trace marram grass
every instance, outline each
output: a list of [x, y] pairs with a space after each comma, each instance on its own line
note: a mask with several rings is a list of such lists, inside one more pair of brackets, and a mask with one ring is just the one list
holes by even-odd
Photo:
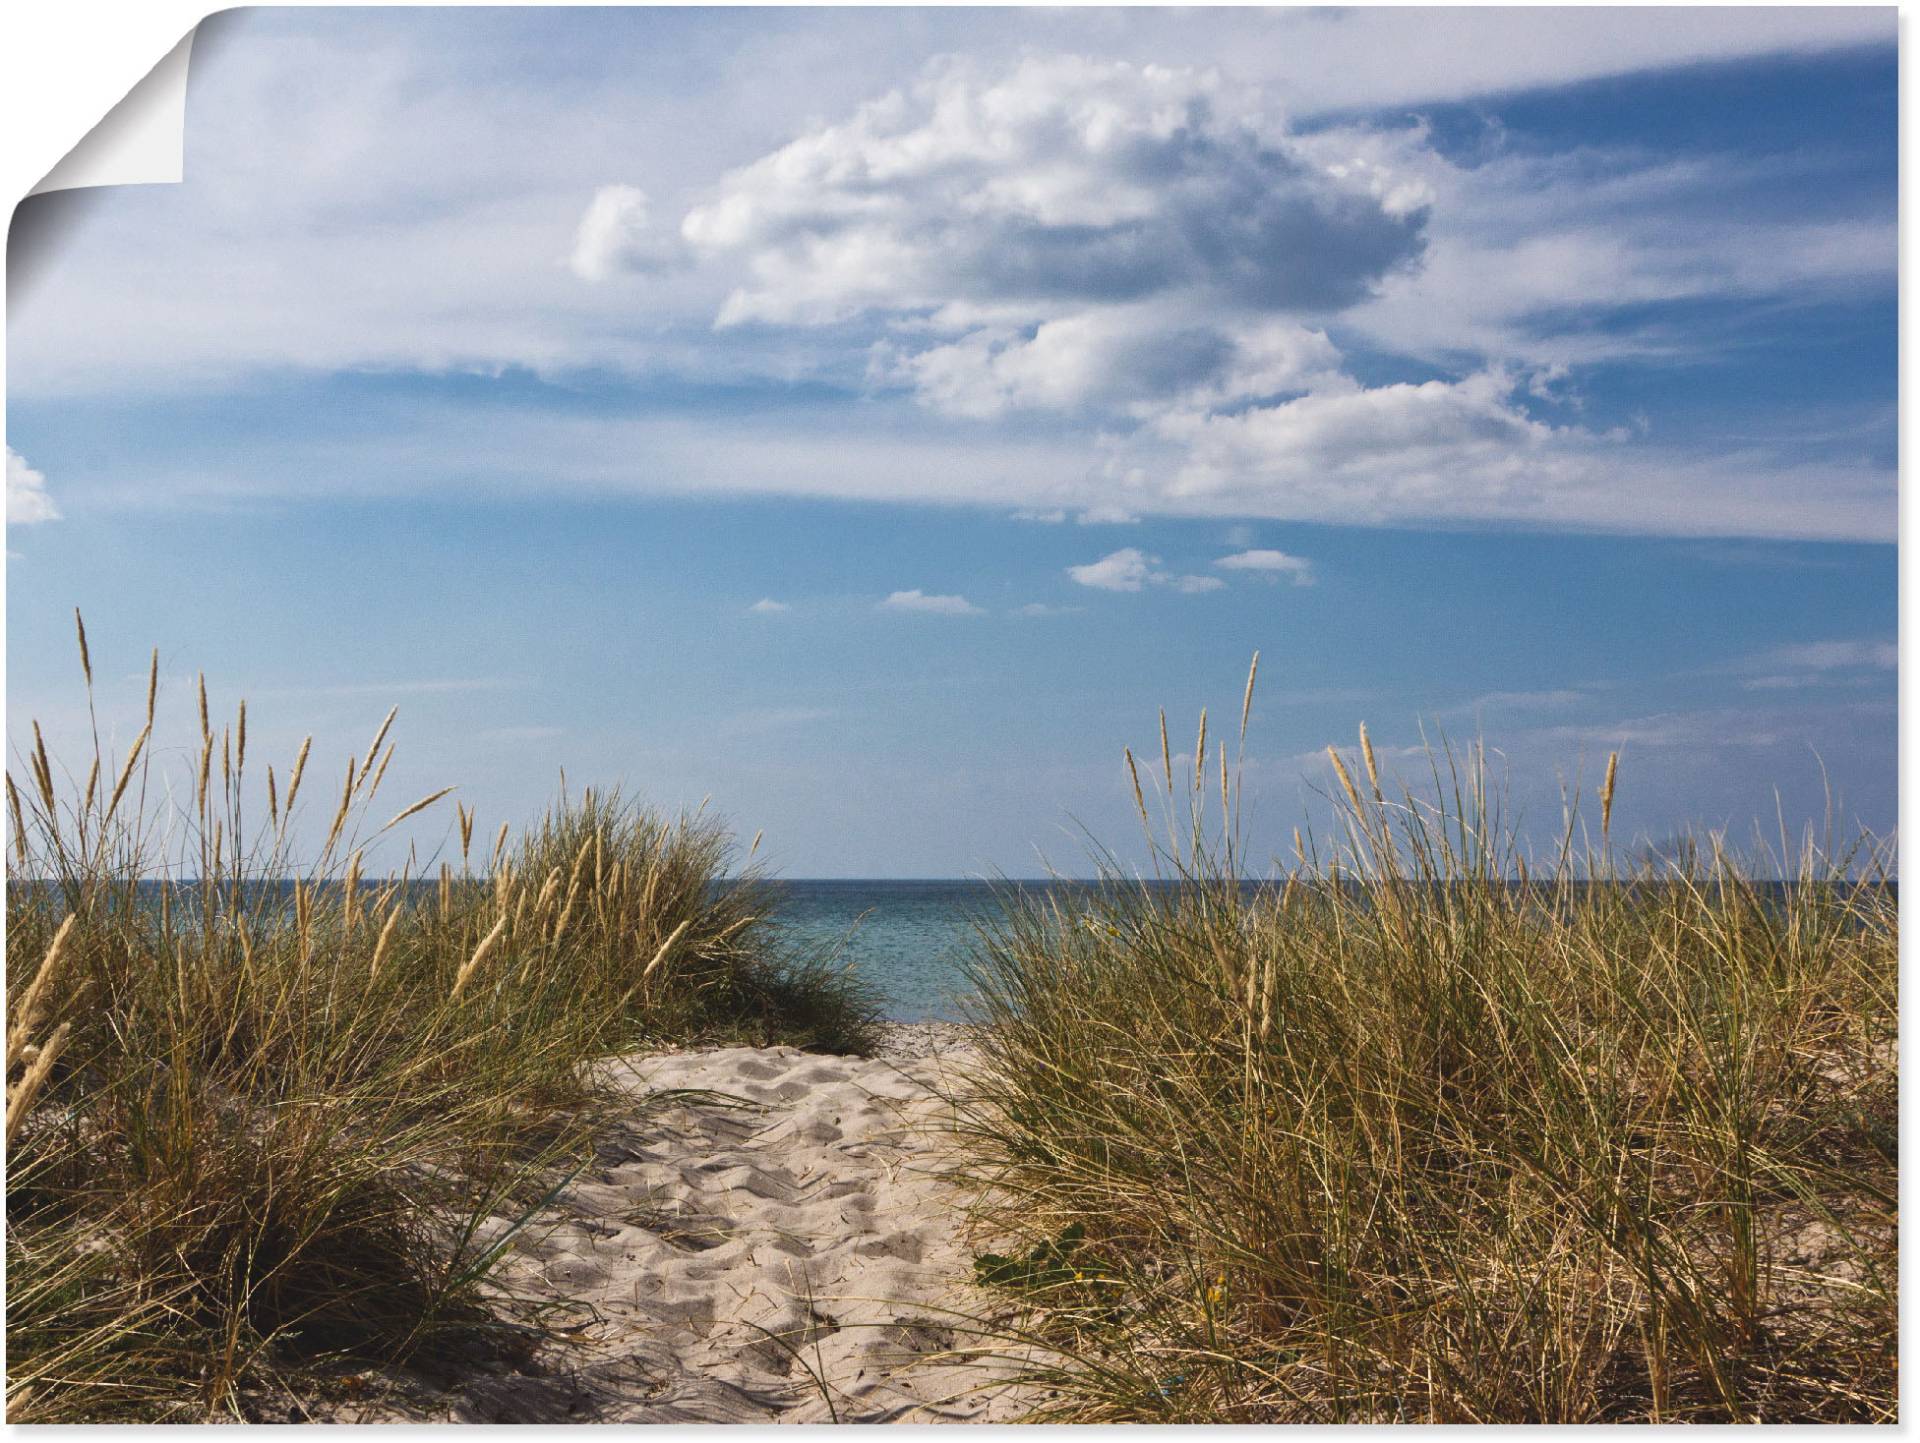
[[1865, 840], [1836, 857], [1807, 843], [1783, 886], [1750, 882], [1714, 837], [1662, 864], [1618, 865], [1610, 833], [1619, 759], [1610, 757], [1599, 797], [1599, 839], [1585, 845], [1574, 806], [1555, 856], [1530, 868], [1504, 824], [1480, 754], [1435, 751], [1419, 788], [1392, 786], [1362, 731], [1360, 777], [1335, 753], [1339, 834], [1321, 854], [1305, 838], [1275, 886], [1248, 891], [1225, 771], [1215, 807], [1204, 734], [1183, 782], [1163, 747], [1163, 782], [1185, 800], [1157, 826], [1127, 758], [1157, 862], [1153, 884], [1111, 873], [1094, 898], [1073, 907], [1011, 891], [972, 963], [987, 1063], [969, 1125], [985, 1234], [997, 1240], [981, 1271], [1016, 1307], [1048, 1418], [1091, 1422], [1889, 1420], [1897, 1414], [1897, 916], [1883, 849]]
[[[720, 1038], [864, 1051], [875, 1019], [872, 996], [826, 960], [788, 955], [766, 886], [737, 874], [726, 828], [702, 814], [667, 817], [598, 791], [562, 801], [516, 844], [503, 826], [488, 855], [474, 855], [472, 812], [456, 812], [457, 855], [423, 877], [372, 878], [363, 865], [375, 837], [445, 798], [382, 799], [390, 722], [331, 781], [309, 767], [310, 747], [251, 787], [245, 708], [217, 731], [201, 684], [186, 788], [165, 789], [154, 765], [158, 657], [149, 678], [146, 727], [124, 757], [83, 757], [84, 779], [56, 765], [35, 727], [18, 779], [9, 771], [6, 1415], [10, 1422], [250, 1416], [336, 1370], [499, 1348], [512, 1339], [484, 1282], [499, 1240], [487, 1217], [536, 1222], [540, 1200], [590, 1142], [596, 1104], [583, 1063], [640, 1044]], [[323, 808], [320, 854], [295, 864], [296, 816], [307, 803]], [[241, 803], [265, 792], [265, 827]], [[91, 660], [83, 627], [79, 639], [91, 706]]]

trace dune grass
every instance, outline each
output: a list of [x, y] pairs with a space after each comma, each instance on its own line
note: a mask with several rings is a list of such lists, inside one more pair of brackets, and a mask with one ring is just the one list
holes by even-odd
[[972, 963], [987, 1066], [970, 1122], [987, 1231], [1000, 1240], [979, 1273], [1021, 1307], [1021, 1332], [1054, 1350], [1032, 1379], [1055, 1391], [1039, 1416], [1069, 1420], [1226, 1421], [1891, 1420], [1897, 1407], [1897, 920], [1882, 848], [1800, 849], [1784, 887], [1752, 882], [1714, 837], [1661, 863], [1615, 864], [1612, 758], [1597, 796], [1571, 806], [1556, 856], [1531, 864], [1518, 852], [1481, 754], [1434, 751], [1416, 787], [1389, 783], [1363, 733], [1358, 757], [1334, 756], [1339, 832], [1324, 849], [1303, 837], [1275, 887], [1246, 890], [1227, 747], [1208, 747], [1204, 719], [1192, 770], [1179, 777], [1164, 742], [1159, 779], [1175, 803], [1157, 824], [1128, 755], [1156, 863], [1152, 881], [1110, 875], [1080, 906], [1012, 892]]
[[[379, 791], [393, 748], [384, 723], [368, 749], [322, 781], [306, 748], [285, 768], [249, 756], [245, 709], [216, 727], [200, 686], [197, 743], [186, 774], [163, 780], [155, 764], [157, 656], [143, 733], [125, 755], [84, 757], [82, 774], [63, 772], [35, 734], [8, 786], [7, 1419], [82, 1421], [258, 1414], [324, 1370], [512, 1349], [526, 1334], [506, 1326], [484, 1281], [497, 1251], [590, 1145], [598, 1103], [583, 1063], [633, 1046], [727, 1038], [861, 1052], [872, 1044], [875, 1003], [854, 978], [784, 942], [768, 888], [736, 861], [725, 826], [702, 813], [667, 817], [601, 792], [566, 798], [524, 836], [475, 837], [473, 815], [442, 793], [398, 808]], [[381, 834], [428, 807], [453, 807], [447, 860], [424, 877], [363, 875], [366, 853]], [[326, 837], [318, 850], [296, 819], [315, 806]], [[81, 630], [81, 659], [91, 705], [93, 668]]]

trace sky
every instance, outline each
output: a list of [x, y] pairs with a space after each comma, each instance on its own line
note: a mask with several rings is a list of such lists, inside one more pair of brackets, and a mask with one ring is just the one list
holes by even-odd
[[[1622, 754], [1615, 831], [1657, 847], [1688, 826], [1776, 836], [1810, 819], [1890, 834], [1896, 815], [1896, 36], [1887, 9], [705, 10], [227, 10], [201, 28], [189, 78], [185, 183], [52, 194], [23, 211], [54, 243], [8, 283], [7, 724], [15, 754], [32, 718], [71, 756], [85, 735], [71, 612], [88, 618], [103, 735], [123, 747], [140, 728], [149, 648], [161, 651], [163, 760], [197, 757], [197, 674], [220, 709], [247, 697], [254, 755], [347, 758], [397, 704], [393, 804], [453, 783], [487, 831], [534, 817], [560, 785], [614, 784], [668, 809], [708, 802], [787, 877], [1084, 874], [1089, 840], [1138, 853], [1123, 747], [1158, 759], [1161, 707], [1188, 766], [1200, 708], [1232, 731], [1251, 654], [1262, 663], [1243, 759], [1252, 854], [1281, 853], [1296, 822], [1325, 817], [1326, 748], [1366, 723], [1389, 773], [1423, 776], [1425, 741], [1482, 739], [1529, 842], [1549, 848], [1568, 787], [1591, 793], [1609, 751]], [[404, 837], [429, 853], [447, 833], [438, 811]]]

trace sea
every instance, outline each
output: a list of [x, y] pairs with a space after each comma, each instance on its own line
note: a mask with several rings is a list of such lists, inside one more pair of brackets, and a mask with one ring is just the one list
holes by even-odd
[[961, 1020], [967, 987], [963, 963], [977, 937], [977, 922], [998, 912], [998, 899], [1009, 885], [1043, 889], [1060, 883], [1015, 884], [960, 880], [784, 880], [776, 884], [782, 894], [779, 912], [792, 943], [810, 952], [818, 950], [850, 964], [881, 993], [889, 1020], [904, 1022]]

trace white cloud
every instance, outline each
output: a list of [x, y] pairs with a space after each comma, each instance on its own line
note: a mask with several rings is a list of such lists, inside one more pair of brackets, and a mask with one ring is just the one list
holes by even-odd
[[262, 698], [301, 697], [362, 697], [427, 696], [526, 688], [530, 683], [523, 679], [512, 677], [454, 677], [388, 681], [308, 684], [254, 688], [248, 693]]
[[[1889, 221], [1755, 224], [1744, 214], [1674, 224], [1674, 207], [1722, 178], [1692, 162], [1661, 164], [1586, 150], [1458, 165], [1436, 151], [1423, 125], [1292, 130], [1260, 107], [1261, 96], [1198, 69], [1031, 56], [1003, 71], [955, 60], [734, 172], [682, 225], [689, 244], [740, 275], [717, 324], [885, 326], [866, 373], [944, 415], [982, 421], [1030, 411], [1100, 420], [1096, 509], [1253, 515], [1368, 524], [1496, 522], [1703, 534], [1888, 536], [1892, 528], [1891, 474], [1869, 463], [1675, 455], [1628, 433], [1541, 420], [1544, 406], [1580, 403], [1573, 363], [1648, 344], [1563, 320], [1587, 307], [1710, 296], [1796, 295], [1810, 277], [1853, 285], [1892, 275]], [[1441, 375], [1369, 387], [1349, 373], [1323, 322], [1334, 314], [1428, 361]], [[1450, 247], [1439, 263], [1426, 253], [1435, 227]]]
[[1150, 579], [1158, 558], [1150, 558], [1137, 548], [1130, 547], [1118, 550], [1092, 563], [1067, 567], [1067, 575], [1078, 584], [1097, 589], [1132, 592], [1140, 591]]
[[1588, 699], [1587, 693], [1577, 689], [1558, 688], [1539, 691], [1514, 691], [1489, 693], [1476, 698], [1460, 710], [1472, 711], [1481, 709], [1510, 710], [1554, 709], [1576, 705]]
[[929, 67], [914, 84], [859, 107], [847, 121], [819, 126], [758, 161], [729, 173], [713, 199], [688, 211], [681, 233], [698, 251], [739, 253], [749, 273], [720, 311], [720, 322], [836, 323], [866, 311], [954, 310], [1047, 319], [1091, 305], [1203, 290], [1241, 307], [1327, 309], [1359, 300], [1384, 273], [1418, 253], [1418, 197], [1388, 201], [1314, 163], [1290, 138], [1228, 112], [1220, 75], [1190, 68], [1066, 57], [1029, 57], [1002, 71], [954, 59]]
[[1767, 653], [1765, 659], [1778, 666], [1816, 671], [1847, 669], [1894, 670], [1898, 664], [1898, 646], [1891, 641], [1851, 640], [1786, 645]]
[[7, 525], [30, 525], [59, 519], [61, 514], [48, 494], [44, 475], [30, 466], [20, 454], [6, 447], [5, 501]]
[[1190, 301], [1101, 307], [1045, 320], [1029, 328], [1013, 324], [972, 329], [958, 340], [910, 353], [893, 344], [882, 349], [872, 375], [903, 382], [930, 408], [949, 415], [985, 420], [1019, 410], [1071, 412], [1098, 408], [1148, 416], [1170, 404], [1201, 407], [1303, 388], [1337, 374], [1339, 354], [1323, 333], [1288, 321], [1251, 322], [1225, 315], [1210, 319]]
[[[1384, 276], [1375, 294], [1348, 312], [1345, 320], [1379, 345], [1437, 359], [1474, 351], [1493, 360], [1531, 367], [1565, 385], [1568, 366], [1621, 358], [1668, 361], [1718, 341], [1710, 330], [1695, 342], [1672, 323], [1672, 302], [1769, 298], [1799, 305], [1891, 284], [1898, 256], [1894, 217], [1871, 208], [1808, 221], [1794, 207], [1757, 210], [1741, 191], [1785, 194], [1824, 181], [1824, 158], [1805, 153], [1749, 162], [1724, 155], [1652, 159], [1640, 148], [1506, 151], [1495, 137], [1492, 152], [1457, 164], [1434, 149], [1423, 127], [1395, 130], [1349, 128], [1323, 132], [1312, 141], [1327, 155], [1374, 157], [1419, 177], [1433, 195], [1421, 265]], [[1581, 311], [1639, 307], [1638, 318], [1605, 326], [1581, 325]]]
[[1898, 647], [1893, 641], [1863, 640], [1830, 641], [1784, 645], [1745, 660], [1740, 666], [1760, 673], [1741, 680], [1742, 689], [1753, 691], [1783, 691], [1835, 685], [1863, 685], [1871, 683], [1875, 673], [1895, 671], [1898, 666]]
[[893, 328], [868, 362], [873, 381], [907, 387], [930, 410], [982, 420], [1015, 411], [1119, 413], [1140, 420], [1173, 406], [1201, 410], [1337, 380], [1341, 356], [1323, 331], [1301, 319], [1334, 312], [1370, 295], [1383, 278], [1419, 256], [1425, 190], [1396, 177], [1383, 162], [1364, 168], [1326, 166], [1213, 71], [1032, 55], [1003, 71], [953, 59], [931, 67], [916, 81], [727, 175], [715, 197], [687, 212], [681, 233], [695, 251], [744, 273], [718, 314], [718, 324], [834, 325], [875, 316]]
[[[424, 400], [401, 411], [359, 416], [351, 436], [291, 429], [274, 437], [271, 467], [256, 453], [144, 455], [138, 470], [112, 479], [89, 476], [89, 502], [132, 510], [291, 497], [384, 496], [398, 491], [462, 495], [478, 486], [522, 496], [777, 495], [910, 504], [966, 503], [1009, 510], [1043, 499], [1089, 522], [1135, 521], [1144, 514], [1349, 524], [1495, 523], [1681, 536], [1891, 541], [1894, 516], [1889, 475], [1872, 464], [1793, 462], [1764, 449], [1658, 456], [1636, 453], [1632, 445], [1564, 427], [1536, 452], [1451, 447], [1464, 469], [1452, 475], [1445, 445], [1399, 458], [1357, 433], [1347, 454], [1329, 446], [1314, 453], [1339, 468], [1319, 475], [1248, 449], [1245, 472], [1196, 484], [1178, 447], [1155, 436], [1120, 441], [1090, 466], [1083, 437], [1009, 428], [958, 437], [943, 429], [918, 432], [877, 406], [807, 417], [782, 408], [731, 417], [723, 429], [696, 417], [567, 414], [504, 403], [491, 408], [484, 428], [461, 406]], [[401, 473], [392, 464], [397, 450], [418, 459]]]
[[917, 588], [904, 591], [895, 591], [879, 604], [880, 609], [907, 612], [959, 616], [983, 614], [982, 609], [974, 605], [961, 595], [927, 594]]
[[1285, 494], [1297, 505], [1328, 504], [1383, 520], [1425, 507], [1442, 508], [1486, 500], [1525, 504], [1525, 494], [1551, 484], [1566, 467], [1569, 442], [1590, 440], [1586, 433], [1535, 421], [1513, 402], [1514, 379], [1497, 372], [1482, 372], [1457, 382], [1398, 383], [1369, 389], [1351, 384], [1228, 415], [1188, 413], [1165, 418], [1161, 433], [1185, 443], [1189, 450], [1176, 487], [1183, 494], [1225, 497], [1254, 491]]
[[1067, 567], [1067, 575], [1078, 584], [1097, 589], [1124, 592], [1137, 592], [1149, 585], [1169, 587], [1183, 593], [1194, 594], [1221, 589], [1225, 585], [1218, 577], [1174, 574], [1161, 569], [1160, 558], [1147, 555], [1137, 548], [1129, 547], [1113, 552], [1093, 563]]
[[1062, 606], [1044, 603], [1028, 603], [1016, 609], [1013, 614], [1020, 617], [1031, 618], [1041, 618], [1080, 614], [1084, 613], [1085, 608], [1073, 606]]
[[764, 598], [748, 606], [748, 611], [753, 614], [767, 615], [782, 614], [792, 611], [790, 604], [769, 598]]
[[[647, 331], [606, 323], [604, 291], [580, 285], [564, 266], [587, 197], [611, 180], [646, 191], [663, 237], [691, 204], [717, 203], [716, 177], [767, 153], [767, 136], [814, 134], [818, 116], [846, 116], [938, 55], [973, 54], [987, 73], [1019, 56], [1089, 50], [1179, 77], [1216, 73], [1261, 113], [1354, 112], [1744, 56], [1807, 55], [1843, 46], [1896, 43], [1893, 11], [1851, 7], [1640, 11], [1405, 9], [1084, 12], [931, 10], [881, 35], [861, 11], [704, 11], [672, 83], [637, 84], [661, 64], [657, 37], [647, 26], [469, 11], [335, 11], [264, 7], [217, 15], [196, 43], [189, 185], [98, 196], [31, 302], [9, 305], [10, 385], [14, 392], [202, 384], [254, 368], [648, 366], [687, 356], [650, 326], [664, 315], [709, 319], [738, 278], [688, 275], [646, 293]], [[1206, 96], [1219, 115], [1206, 137], [1239, 123], [1239, 109]], [[501, 69], [503, 46], [527, 62]]]
[[[851, 12], [707, 13], [675, 85], [637, 86], [649, 40], [626, 29], [489, 14], [241, 11], [217, 18], [197, 51], [191, 183], [98, 196], [8, 322], [15, 399], [244, 386], [257, 377], [360, 371], [572, 374], [583, 369], [698, 383], [817, 384], [807, 403], [851, 428], [863, 407], [822, 397], [867, 383], [925, 406], [919, 430], [892, 413], [891, 447], [928, 465], [842, 481], [829, 461], [742, 476], [708, 453], [741, 449], [713, 431], [688, 450], [697, 480], [661, 465], [611, 482], [627, 417], [571, 428], [574, 451], [498, 457], [515, 487], [743, 490], [1040, 505], [1074, 515], [1190, 514], [1406, 524], [1475, 522], [1721, 536], [1892, 538], [1896, 477], [1871, 436], [1811, 448], [1702, 437], [1694, 450], [1552, 424], [1541, 390], [1576, 401], [1588, 359], [1666, 357], [1719, 340], [1660, 302], [1872, 295], [1894, 276], [1891, 207], [1752, 210], [1826, 162], [1811, 149], [1755, 161], [1579, 147], [1437, 148], [1422, 127], [1325, 122], [1325, 116], [1678, 64], [1895, 41], [1890, 13], [1843, 10], [1605, 12], [927, 12], [884, 38]], [[1484, 375], [1504, 378], [1478, 432], [1392, 446], [1309, 437], [1314, 472], [1283, 448], [1348, 405], [1393, 414], [1461, 410]], [[187, 457], [165, 477], [88, 475], [88, 494], [156, 506], [183, 492], [313, 486], [274, 459]], [[1063, 462], [1043, 483], [955, 464], [979, 439], [1053, 450]], [[1361, 385], [1340, 355], [1357, 341], [1437, 389]], [[494, 67], [506, 23], [534, 62], [508, 76]], [[941, 421], [1018, 417], [1012, 440]], [[1658, 323], [1592, 324], [1624, 301]]]
[[621, 271], [653, 271], [670, 267], [684, 258], [674, 238], [649, 227], [649, 200], [644, 191], [631, 185], [615, 184], [599, 187], [579, 223], [569, 264], [574, 274], [588, 282], [600, 282]]
[[1217, 559], [1213, 565], [1226, 569], [1248, 571], [1265, 574], [1273, 578], [1283, 575], [1291, 576], [1294, 586], [1310, 586], [1314, 580], [1311, 561], [1272, 549], [1249, 549]]
[[835, 717], [835, 710], [809, 707], [777, 707], [740, 713], [723, 719], [716, 727], [720, 734], [730, 736], [749, 736], [798, 727]]

